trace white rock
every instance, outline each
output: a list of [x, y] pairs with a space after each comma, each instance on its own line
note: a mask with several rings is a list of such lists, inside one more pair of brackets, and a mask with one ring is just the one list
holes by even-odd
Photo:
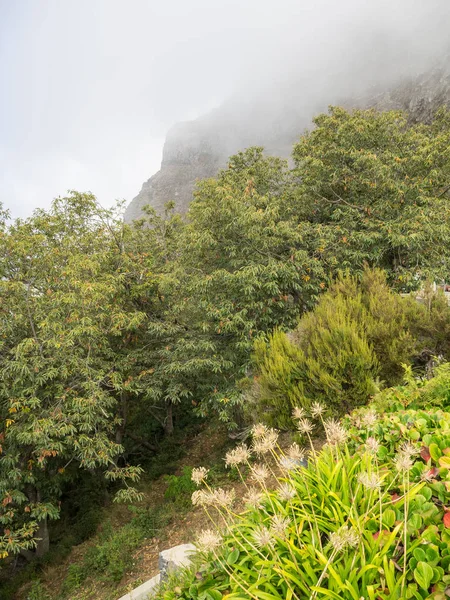
[[192, 553], [196, 550], [195, 546], [191, 543], [187, 543], [162, 551], [159, 555], [159, 566], [161, 577], [161, 581], [163, 581], [167, 578], [168, 574], [179, 568], [189, 566], [191, 562], [190, 557]]

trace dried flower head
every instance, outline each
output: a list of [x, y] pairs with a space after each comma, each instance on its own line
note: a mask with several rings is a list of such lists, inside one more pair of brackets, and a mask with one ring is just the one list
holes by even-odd
[[308, 434], [312, 432], [313, 429], [313, 425], [310, 420], [305, 418], [300, 418], [302, 419], [299, 419], [297, 424], [297, 428], [300, 432], [304, 434]]
[[201, 485], [207, 478], [207, 477], [209, 470], [204, 467], [200, 467], [198, 468], [194, 468], [192, 471], [191, 479], [197, 485]]
[[411, 442], [407, 441], [400, 446], [399, 452], [411, 458], [419, 453], [419, 449], [412, 444]]
[[277, 444], [278, 436], [278, 432], [273, 429], [267, 429], [266, 434], [263, 436], [254, 440], [252, 447], [253, 451], [258, 455], [262, 455], [275, 450]]
[[372, 427], [377, 423], [378, 417], [377, 413], [372, 409], [369, 409], [362, 414], [361, 421], [362, 425], [367, 426], [365, 427], [370, 428]]
[[268, 430], [268, 428], [263, 424], [257, 424], [255, 425], [254, 425], [251, 432], [253, 437], [253, 438], [257, 439], [261, 438], [265, 436]]
[[282, 483], [279, 487], [277, 491], [278, 496], [282, 500], [288, 501], [292, 499], [296, 496], [296, 492], [295, 488], [291, 485], [287, 483]]
[[213, 498], [214, 504], [224, 508], [232, 505], [235, 499], [235, 489], [233, 488], [229, 490], [224, 490], [221, 488], [217, 488], [213, 493]]
[[374, 473], [361, 472], [358, 476], [358, 480], [361, 485], [367, 489], [374, 490], [380, 488], [382, 482], [380, 478]]
[[262, 483], [269, 477], [269, 472], [266, 466], [262, 464], [256, 464], [251, 470], [251, 478], [255, 481]]
[[331, 533], [329, 539], [331, 544], [335, 551], [339, 552], [343, 550], [348, 547], [353, 547], [357, 546], [359, 541], [359, 537], [357, 533], [354, 529], [345, 525], [335, 532]]
[[279, 460], [278, 464], [280, 468], [284, 471], [293, 471], [297, 469], [301, 466], [301, 463], [293, 459], [288, 456], [282, 456]]
[[274, 542], [273, 536], [270, 530], [267, 527], [261, 526], [253, 531], [252, 535], [255, 545], [260, 548], [269, 547], [273, 546]]
[[292, 417], [294, 420], [298, 420], [304, 418], [306, 413], [304, 409], [300, 407], [294, 407], [292, 413]]
[[347, 430], [342, 426], [340, 422], [334, 419], [328, 419], [324, 424], [325, 432], [328, 444], [333, 445], [340, 445], [346, 442], [348, 435]]
[[288, 518], [278, 514], [275, 514], [271, 520], [271, 525], [270, 530], [274, 536], [285, 540], [287, 530], [290, 526], [291, 520]]
[[226, 467], [230, 467], [237, 466], [240, 464], [246, 464], [250, 457], [250, 452], [246, 445], [242, 444], [228, 452], [226, 455], [225, 461]]
[[378, 453], [380, 447], [380, 443], [373, 437], [369, 437], [366, 441], [366, 448], [368, 452], [374, 455]]
[[298, 462], [298, 463], [302, 462], [305, 458], [305, 450], [301, 448], [300, 448], [298, 444], [294, 442], [289, 448], [287, 454], [288, 457], [293, 460]]
[[246, 505], [256, 508], [262, 508], [262, 501], [264, 496], [261, 491], [255, 488], [250, 488], [247, 493], [244, 497], [244, 501]]
[[197, 539], [196, 546], [200, 551], [209, 552], [213, 551], [221, 545], [222, 539], [220, 535], [213, 531], [209, 530], [203, 530]]
[[205, 490], [197, 490], [195, 491], [194, 491], [191, 497], [192, 504], [195, 506], [203, 506], [208, 504], [208, 499], [209, 493], [204, 491]]
[[311, 414], [314, 418], [320, 418], [325, 412], [325, 406], [319, 402], [314, 402], [311, 406], [310, 410]]
[[394, 463], [395, 467], [399, 473], [403, 473], [408, 471], [413, 467], [413, 462], [411, 456], [400, 451], [395, 458]]

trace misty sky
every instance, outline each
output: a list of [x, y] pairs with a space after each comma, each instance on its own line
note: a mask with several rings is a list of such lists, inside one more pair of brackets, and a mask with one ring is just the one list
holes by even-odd
[[[52, 199], [70, 189], [93, 192], [106, 207], [121, 197], [129, 201], [139, 192], [142, 182], [159, 169], [165, 133], [176, 121], [194, 118], [214, 107], [231, 95], [238, 95], [256, 103], [266, 85], [303, 76], [310, 86], [339, 72], [340, 65], [367, 64], [366, 76], [396, 64], [401, 73], [403, 61], [417, 65], [423, 57], [438, 54], [450, 39], [450, 0], [27, 0], [0, 0], [0, 201], [15, 216], [28, 216], [35, 207], [48, 207]], [[343, 68], [343, 77], [351, 78], [351, 68]]]

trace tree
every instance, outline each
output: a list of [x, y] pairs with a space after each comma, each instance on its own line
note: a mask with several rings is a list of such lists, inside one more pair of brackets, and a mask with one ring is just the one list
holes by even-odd
[[389, 281], [400, 289], [415, 289], [424, 278], [445, 278], [449, 272], [449, 249], [448, 245], [450, 220], [449, 187], [450, 175], [450, 112], [442, 108], [431, 125], [408, 123], [406, 114], [395, 112], [379, 113], [373, 110], [347, 112], [343, 108], [331, 107], [329, 114], [321, 114], [314, 121], [316, 128], [303, 136], [293, 150], [299, 208], [308, 222], [317, 224], [318, 230], [326, 232], [323, 248], [323, 258], [333, 269], [361, 271], [365, 262], [372, 266], [378, 266], [388, 271]]
[[120, 263], [121, 243], [92, 196], [73, 193], [68, 198], [56, 200], [49, 212], [38, 211], [28, 220], [18, 221], [3, 231], [0, 246], [2, 270], [0, 284], [0, 354], [2, 377], [0, 385], [1, 436], [2, 446], [0, 458], [0, 521], [5, 529], [0, 541], [0, 552], [4, 555], [35, 547], [39, 555], [48, 549], [48, 519], [58, 518], [60, 493], [70, 480], [75, 469], [86, 469], [100, 473], [109, 480], [122, 482], [126, 486], [118, 491], [118, 498], [130, 500], [140, 496], [127, 482], [138, 480], [140, 467], [117, 463], [123, 448], [115, 438], [120, 416], [117, 412], [118, 398], [127, 391], [126, 374], [128, 357], [120, 357], [117, 351], [122, 339], [131, 338], [143, 325], [146, 316], [141, 310], [128, 310], [125, 301], [127, 280]]
[[186, 277], [185, 294], [197, 308], [200, 319], [200, 327], [213, 345], [215, 355], [223, 357], [225, 363], [218, 389], [211, 396], [215, 407], [224, 418], [239, 396], [235, 388], [235, 380], [245, 373], [255, 337], [262, 332], [270, 332], [275, 326], [291, 328], [304, 310], [314, 305], [319, 293], [326, 285], [326, 274], [314, 250], [322, 243], [313, 233], [309, 224], [301, 222], [292, 212], [287, 197], [292, 195], [291, 177], [285, 161], [264, 156], [261, 148], [253, 148], [230, 158], [228, 169], [221, 172], [218, 177], [200, 182], [188, 215], [188, 223], [182, 237], [180, 252], [180, 261]]

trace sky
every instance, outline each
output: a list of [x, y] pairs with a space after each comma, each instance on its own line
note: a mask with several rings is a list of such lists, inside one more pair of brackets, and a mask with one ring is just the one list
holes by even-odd
[[397, 77], [413, 65], [417, 70], [431, 58], [439, 55], [450, 37], [450, 0], [50, 0], [0, 0], [0, 202], [16, 217], [28, 217], [35, 208], [48, 208], [53, 198], [71, 189], [93, 192], [104, 206], [111, 206], [117, 198], [130, 201], [160, 165], [165, 134], [175, 122], [192, 119], [220, 105], [227, 98], [239, 96], [252, 105], [268, 98], [279, 82], [299, 78], [314, 87], [332, 77], [346, 90], [354, 86], [353, 65], [358, 64], [358, 77], [369, 83], [391, 71]]

